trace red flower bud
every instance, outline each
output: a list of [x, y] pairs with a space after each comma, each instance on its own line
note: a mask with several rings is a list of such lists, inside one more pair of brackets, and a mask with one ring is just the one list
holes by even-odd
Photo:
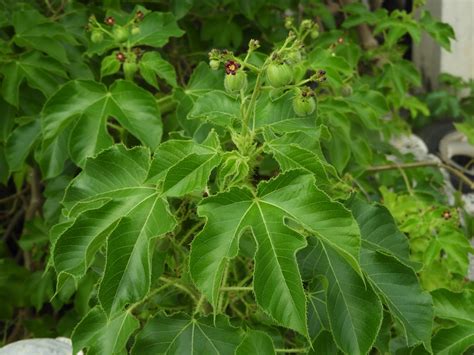
[[108, 17], [103, 21], [107, 24], [107, 25], [112, 26], [115, 24], [115, 20], [114, 17], [110, 16]]

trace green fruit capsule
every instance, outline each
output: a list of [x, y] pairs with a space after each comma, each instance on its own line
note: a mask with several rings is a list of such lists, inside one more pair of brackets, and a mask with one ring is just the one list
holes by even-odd
[[133, 35], [137, 35], [140, 34], [141, 31], [139, 27], [133, 27], [131, 30], [131, 34]]
[[224, 86], [227, 92], [230, 93], [236, 93], [240, 91], [240, 90], [244, 90], [247, 86], [247, 77], [246, 73], [241, 70], [239, 71], [238, 71], [234, 74], [226, 74], [224, 82]]
[[291, 68], [288, 64], [282, 63], [284, 64], [271, 63], [267, 68], [266, 73], [267, 81], [272, 87], [277, 88], [290, 84], [293, 80], [293, 72]]
[[104, 35], [103, 37], [103, 32], [99, 30], [93, 30], [93, 31], [91, 35], [91, 41], [94, 43], [99, 43], [103, 41]]
[[353, 90], [351, 86], [347, 84], [346, 84], [342, 86], [341, 91], [341, 95], [345, 97], [351, 96], [353, 91]]
[[130, 62], [126, 61], [128, 62], [123, 63], [123, 67], [124, 75], [127, 80], [133, 80], [134, 76], [137, 71], [138, 67], [136, 63], [134, 62]]
[[311, 114], [315, 111], [316, 107], [316, 101], [314, 97], [310, 96], [306, 96], [306, 97], [300, 94], [296, 96], [295, 96], [292, 103], [293, 109], [294, 111], [297, 115], [302, 117], [307, 116]]
[[209, 61], [209, 65], [212, 70], [218, 70], [219, 66], [220, 66], [220, 62], [217, 60], [213, 59]]
[[119, 26], [115, 26], [113, 30], [114, 40], [119, 43], [125, 42], [128, 38], [128, 30], [123, 27]]

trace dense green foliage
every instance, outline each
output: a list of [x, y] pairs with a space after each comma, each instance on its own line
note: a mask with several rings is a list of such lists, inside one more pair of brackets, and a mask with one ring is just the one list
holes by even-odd
[[[85, 348], [87, 354], [252, 354], [295, 353], [325, 354], [410, 353], [461, 354], [474, 345], [473, 291], [471, 282], [466, 279], [472, 222], [459, 203], [449, 207], [441, 173], [435, 166], [404, 170], [403, 164], [415, 160], [389, 145], [390, 139], [429, 119], [430, 109], [443, 106], [433, 97], [413, 96], [413, 88], [421, 86], [421, 76], [405, 55], [407, 37], [416, 43], [425, 31], [447, 50], [454, 35], [449, 25], [438, 22], [416, 2], [414, 11], [370, 9], [354, 0], [343, 6], [317, 1], [254, 1], [182, 0], [146, 2], [146, 7], [112, 0], [96, 6], [79, 1], [7, 2], [0, 5], [1, 77], [0, 170], [3, 240], [0, 250], [0, 318], [4, 344], [24, 337], [71, 336], [75, 352]], [[472, 116], [461, 102], [458, 127], [473, 140]]]

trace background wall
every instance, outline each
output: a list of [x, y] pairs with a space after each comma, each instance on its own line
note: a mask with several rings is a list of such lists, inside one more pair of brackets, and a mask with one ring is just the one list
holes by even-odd
[[426, 81], [427, 88], [435, 88], [438, 86], [437, 77], [440, 73], [445, 72], [455, 75], [461, 76], [465, 79], [469, 78], [474, 79], [474, 0], [427, 0], [427, 9], [431, 11], [432, 15], [451, 25], [456, 33], [456, 39], [452, 44], [452, 51], [448, 52], [438, 46], [427, 35], [423, 36], [421, 43], [414, 46], [413, 57], [414, 60], [421, 70]]

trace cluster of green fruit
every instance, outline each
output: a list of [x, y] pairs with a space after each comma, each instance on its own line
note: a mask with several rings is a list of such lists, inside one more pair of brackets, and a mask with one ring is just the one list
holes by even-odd
[[[125, 78], [129, 80], [133, 78], [138, 69], [137, 62], [139, 58], [139, 48], [132, 49], [129, 43], [130, 36], [141, 34], [139, 24], [146, 15], [140, 10], [135, 13], [134, 18], [124, 25], [117, 24], [115, 19], [113, 16], [109, 16], [104, 19], [105, 26], [99, 23], [95, 17], [96, 16], [90, 16], [87, 28], [91, 33], [90, 39], [93, 44], [101, 44], [104, 40], [105, 36], [108, 36], [121, 50], [115, 53], [117, 61], [121, 62]], [[110, 30], [106, 27], [111, 27], [111, 30]]]
[[223, 62], [225, 69], [225, 74], [224, 85], [227, 92], [234, 95], [241, 93], [243, 94], [247, 88], [248, 83], [246, 69], [254, 71], [258, 74], [264, 73], [266, 83], [268, 87], [278, 93], [290, 88], [294, 92], [293, 105], [293, 109], [296, 115], [301, 116], [308, 116], [315, 112], [317, 105], [315, 94], [313, 90], [304, 84], [311, 82], [316, 82], [320, 83], [326, 80], [325, 71], [320, 70], [309, 78], [298, 83], [295, 83], [295, 76], [292, 66], [301, 62], [304, 54], [304, 40], [309, 35], [313, 40], [319, 36], [319, 29], [317, 24], [309, 20], [304, 20], [298, 28], [295, 27], [292, 18], [287, 18], [285, 25], [290, 31], [287, 41], [279, 50], [272, 53], [260, 68], [254, 66], [248, 63], [248, 59], [251, 53], [259, 47], [258, 40], [251, 40], [249, 44], [249, 50], [244, 60], [235, 57], [232, 52], [225, 50], [221, 51], [214, 49], [209, 53], [209, 64], [212, 69], [217, 70]]

